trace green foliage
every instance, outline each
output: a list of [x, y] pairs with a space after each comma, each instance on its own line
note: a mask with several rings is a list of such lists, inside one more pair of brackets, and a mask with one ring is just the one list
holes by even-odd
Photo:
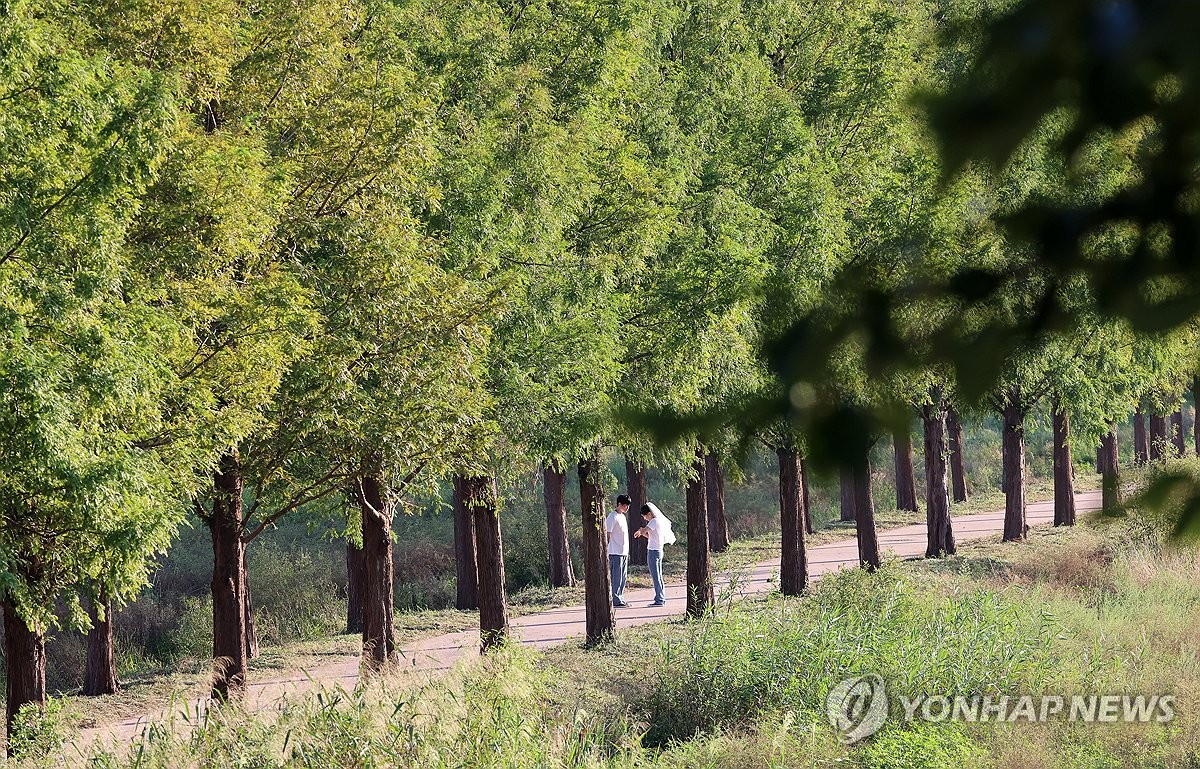
[[939, 767], [981, 765], [987, 758], [982, 748], [972, 740], [961, 724], [949, 723], [930, 724], [918, 722], [907, 728], [885, 728], [874, 736], [858, 751], [856, 757], [860, 766], [866, 769], [935, 769]]
[[68, 598], [70, 624], [82, 621], [75, 596], [105, 583], [117, 599], [143, 582], [147, 559], [167, 546], [179, 518], [172, 499], [191, 482], [196, 464], [204, 461], [203, 445], [185, 442], [162, 450], [157, 436], [178, 426], [170, 409], [180, 377], [168, 364], [179, 340], [158, 335], [160, 324], [172, 317], [130, 277], [126, 240], [150, 181], [172, 147], [177, 93], [171, 79], [87, 48], [87, 28], [71, 29], [19, 2], [7, 6], [0, 50], [0, 81], [13, 88], [0, 121], [0, 174], [8, 181], [0, 205], [0, 335], [0, 432], [0, 600], [14, 607], [31, 628], [43, 630], [58, 623], [53, 611], [57, 599]]
[[[1194, 48], [1181, 31], [1196, 20], [1195, 8], [1184, 2], [1076, 3], [1066, 5], [1031, 0], [988, 22], [971, 70], [954, 89], [933, 102], [933, 121], [952, 169], [975, 157], [1002, 164], [1055, 111], [1069, 113], [1069, 128], [1054, 141], [1054, 153], [1070, 161], [1077, 184], [1091, 183], [1086, 152], [1097, 139], [1128, 139], [1135, 144], [1138, 173], [1112, 197], [1101, 196], [1075, 205], [1033, 198], [1006, 219], [1014, 233], [1029, 240], [1041, 253], [1038, 265], [1053, 276], [1042, 295], [1052, 310], [1022, 329], [1037, 328], [1064, 309], [1053, 286], [1075, 274], [1087, 275], [1104, 310], [1130, 319], [1139, 328], [1167, 329], [1177, 325], [1198, 311], [1191, 245], [1195, 238], [1195, 106], [1200, 70]], [[1092, 258], [1091, 240], [1097, 235], [1115, 229], [1125, 230], [1125, 245], [1105, 259]]]
[[[55, 766], [57, 762], [52, 756], [62, 751], [67, 742], [68, 730], [62, 715], [63, 703], [59, 698], [50, 699], [44, 709], [32, 704], [26, 705], [19, 710], [8, 737], [8, 750], [15, 762], [20, 762], [21, 766], [41, 768]], [[0, 758], [0, 766], [4, 763]]]

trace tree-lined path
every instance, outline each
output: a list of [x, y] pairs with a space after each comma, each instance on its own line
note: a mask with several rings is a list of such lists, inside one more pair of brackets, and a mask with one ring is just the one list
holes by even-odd
[[[359, 679], [360, 659], [349, 655], [341, 661], [248, 684], [246, 708], [265, 709], [277, 704], [285, 695], [301, 695], [315, 688], [352, 688]], [[540, 649], [582, 638], [584, 627], [584, 606], [574, 605], [521, 616], [512, 620], [513, 634], [524, 645]], [[479, 632], [472, 630], [434, 636], [401, 647], [403, 665], [417, 671], [438, 672], [479, 651]], [[628, 608], [617, 610], [618, 627], [626, 627], [679, 618], [685, 607], [685, 581], [681, 578], [667, 584], [667, 606], [649, 607], [653, 594], [649, 587], [626, 592]], [[761, 562], [750, 568], [716, 575], [717, 597], [745, 598], [775, 590], [779, 566], [776, 560]], [[810, 548], [808, 552], [810, 577], [814, 581], [829, 573], [859, 566], [858, 544], [854, 537]], [[185, 713], [185, 706], [131, 718], [112, 725], [83, 730], [80, 746], [100, 741], [121, 744], [135, 739], [148, 725], [166, 720], [172, 712]], [[881, 549], [903, 558], [923, 556], [927, 544], [925, 524], [915, 524], [878, 532]], [[953, 526], [958, 542], [975, 541], [1003, 532], [1004, 510], [953, 517]], [[1054, 501], [1029, 502], [1026, 520], [1031, 527], [1053, 523]], [[1076, 493], [1076, 510], [1082, 513], [1101, 509], [1101, 490]], [[203, 711], [207, 701], [195, 700], [186, 704], [186, 711], [192, 718]], [[672, 557], [682, 557], [683, 550], [676, 549]]]

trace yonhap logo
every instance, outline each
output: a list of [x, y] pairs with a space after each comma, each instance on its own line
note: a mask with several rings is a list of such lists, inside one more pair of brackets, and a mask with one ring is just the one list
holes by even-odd
[[[1120, 722], [1131, 723], [1169, 723], [1176, 718], [1175, 696], [1171, 694], [1019, 694], [968, 695], [960, 694], [920, 694], [911, 697], [899, 692], [894, 716], [901, 723], [958, 721], [976, 723], [998, 722], [1005, 723], [1063, 721], [1090, 723]], [[877, 733], [889, 716], [889, 698], [883, 677], [872, 673], [841, 681], [829, 691], [826, 702], [828, 717], [841, 742], [849, 746]]]
[[868, 674], [860, 677], [843, 680], [831, 689], [827, 697], [827, 711], [831, 724], [839, 733], [839, 740], [847, 745], [856, 743], [876, 733], [882, 726], [888, 715], [888, 699], [883, 679], [878, 674]]

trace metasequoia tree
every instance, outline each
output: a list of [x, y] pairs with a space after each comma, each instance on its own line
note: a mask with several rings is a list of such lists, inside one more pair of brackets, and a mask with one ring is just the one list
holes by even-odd
[[926, 557], [955, 554], [956, 547], [950, 514], [950, 501], [948, 484], [947, 459], [949, 455], [947, 421], [949, 406], [944, 387], [934, 384], [929, 387], [927, 400], [919, 406], [923, 429], [926, 491], [927, 533]]
[[[7, 44], [0, 53], [2, 81], [12, 86], [0, 124], [6, 138], [0, 151], [0, 167], [11, 191], [0, 210], [0, 378], [4, 407], [0, 452], [0, 604], [4, 619], [8, 726], [22, 707], [46, 703], [45, 637], [53, 627], [90, 625], [80, 599], [99, 599], [97, 630], [110, 620], [108, 604], [127, 600], [143, 583], [152, 558], [166, 547], [185, 510], [176, 501], [197, 487], [197, 477], [208, 470], [223, 437], [243, 430], [252, 416], [229, 408], [232, 425], [225, 424], [212, 377], [200, 372], [193, 355], [203, 340], [203, 299], [192, 301], [220, 282], [197, 279], [188, 262], [172, 262], [170, 254], [146, 270], [133, 234], [147, 193], [183, 140], [180, 123], [189, 108], [170, 81], [142, 66], [111, 66], [98, 29], [81, 16], [48, 17], [19, 3], [6, 10]], [[278, 374], [269, 358], [260, 373], [240, 368], [238, 356], [217, 354], [215, 365], [247, 375], [247, 388], [269, 391]], [[54, 77], [29, 78], [32, 72], [56, 72]]]
[[947, 426], [949, 446], [949, 460], [954, 502], [967, 502], [969, 493], [966, 478], [962, 421], [957, 410], [951, 404], [947, 411]]
[[805, 482], [801, 451], [798, 446], [798, 437], [782, 426], [769, 445], [776, 455], [778, 472], [781, 540], [780, 575], [780, 591], [785, 595], [797, 596], [803, 594], [807, 588], [809, 580], [806, 544], [807, 523], [809, 519], [807, 512], [808, 500], [804, 493]]
[[714, 594], [710, 561], [709, 526], [709, 513], [706, 499], [708, 484], [704, 449], [698, 449], [687, 482], [685, 491], [688, 530], [687, 566], [686, 575], [686, 614], [691, 617], [699, 617], [713, 608]]
[[[54, 614], [56, 604], [66, 601], [66, 625], [91, 625], [87, 690], [110, 691], [116, 683], [112, 674], [112, 610], [142, 586], [150, 558], [165, 547], [186, 509], [178, 500], [202, 491], [204, 476], [224, 478], [231, 447], [258, 426], [286, 368], [304, 347], [298, 336], [309, 330], [305, 294], [289, 271], [264, 271], [258, 258], [275, 221], [277, 197], [263, 170], [265, 157], [256, 141], [221, 134], [211, 102], [197, 110], [196, 90], [211, 70], [184, 66], [169, 77], [146, 66], [110, 64], [128, 52], [130, 28], [154, 24], [153, 11], [130, 14], [128, 28], [91, 22], [86, 8], [69, 17], [73, 34], [61, 38], [69, 18], [34, 20], [20, 7], [13, 9], [13, 32], [28, 43], [5, 48], [3, 72], [25, 71], [18, 57], [58, 51], [36, 67], [67, 65], [71, 75], [18, 89], [5, 112], [5, 156], [6, 178], [22, 178], [19, 196], [5, 203], [0, 229], [7, 241], [0, 265], [0, 302], [14, 310], [0, 364], [13, 408], [4, 435], [22, 448], [9, 456], [0, 490], [0, 557], [9, 665], [9, 719], [24, 704], [45, 701], [44, 634], [65, 619]], [[39, 154], [55, 161], [30, 168], [26, 159]], [[77, 598], [92, 602], [90, 623]], [[70, 269], [60, 262], [70, 252]]]
[[729, 526], [725, 510], [725, 475], [719, 455], [710, 449], [705, 454], [705, 467], [707, 488], [706, 493], [706, 506], [709, 547], [712, 552], [723, 552], [729, 548], [730, 542]]
[[901, 429], [893, 430], [894, 469], [894, 478], [896, 489], [896, 509], [906, 511], [919, 512], [913, 457], [913, 445], [910, 431], [907, 425]]
[[[348, 489], [356, 510], [364, 546], [364, 644], [374, 664], [385, 662], [391, 649], [391, 519], [407, 486], [434, 477], [458, 452], [475, 415], [480, 335], [476, 312], [482, 301], [468, 283], [436, 262], [434, 246], [412, 215], [430, 204], [428, 160], [436, 139], [431, 126], [436, 105], [427, 99], [427, 83], [412, 69], [412, 47], [399, 36], [405, 20], [400, 11], [389, 11], [389, 22], [363, 27], [354, 13], [338, 17], [296, 14], [289, 8], [271, 6], [258, 16], [244, 18], [246, 46], [257, 39], [255, 55], [232, 74], [219, 103], [209, 104], [213, 141], [242, 133], [260, 137], [273, 154], [262, 161], [288, 169], [280, 185], [282, 209], [257, 258], [265, 270], [288, 270], [308, 291], [312, 325], [305, 335], [306, 352], [290, 367], [258, 428], [226, 452], [211, 505], [197, 503], [197, 512], [209, 524], [214, 539], [214, 653], [235, 660], [218, 673], [213, 692], [222, 697], [235, 695], [245, 671], [238, 645], [250, 656], [255, 648], [245, 554], [247, 546], [284, 516], [309, 510]], [[309, 57], [298, 62], [286, 52], [293, 34], [310, 36]], [[217, 335], [215, 343], [235, 347], [246, 343], [245, 333]], [[336, 49], [356, 54], [325, 57], [318, 52]], [[286, 76], [293, 66], [301, 66], [305, 77]], [[294, 122], [297, 114], [306, 116], [299, 130]]]
[[607, 532], [604, 526], [605, 512], [605, 496], [601, 482], [598, 451], [578, 462], [578, 473], [582, 506], [583, 551], [585, 594], [585, 639], [591, 645], [612, 639], [615, 629], [615, 618], [612, 605], [611, 582], [607, 553]]

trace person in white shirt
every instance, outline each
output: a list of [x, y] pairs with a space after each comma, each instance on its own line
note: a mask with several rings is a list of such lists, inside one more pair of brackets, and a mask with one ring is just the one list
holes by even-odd
[[655, 593], [652, 606], [665, 606], [665, 598], [663, 578], [663, 546], [669, 544], [673, 544], [676, 540], [671, 523], [652, 502], [642, 505], [641, 511], [646, 524], [633, 535], [647, 538], [647, 563]]
[[632, 500], [626, 495], [622, 494], [617, 497], [616, 509], [606, 516], [606, 527], [608, 534], [608, 546], [613, 606], [622, 607], [627, 605], [623, 598], [623, 591], [626, 584], [629, 552], [629, 537], [627, 516]]

